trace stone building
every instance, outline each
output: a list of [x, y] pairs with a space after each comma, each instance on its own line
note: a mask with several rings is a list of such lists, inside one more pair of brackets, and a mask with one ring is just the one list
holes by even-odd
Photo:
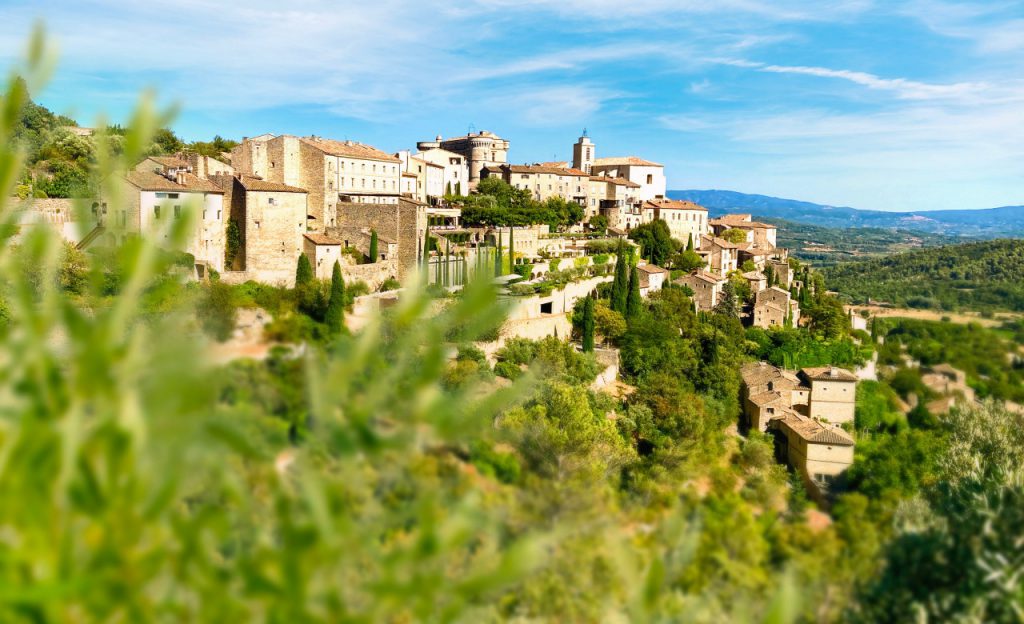
[[373, 230], [377, 232], [379, 241], [384, 241], [388, 246], [389, 252], [392, 256], [387, 260], [395, 262], [397, 278], [402, 279], [409, 272], [415, 270], [420, 261], [422, 245], [427, 229], [429, 208], [427, 204], [404, 198], [400, 198], [396, 204], [343, 203], [339, 205], [337, 225], [328, 227], [326, 234], [331, 237], [342, 240], [344, 246], [354, 246], [361, 241]]
[[538, 165], [502, 165], [500, 166], [489, 166], [482, 171], [482, 178], [498, 177], [518, 189], [529, 190], [535, 201], [545, 201], [553, 196], [574, 202], [586, 207], [589, 190], [589, 175], [577, 169]]
[[592, 175], [601, 175], [624, 178], [639, 185], [638, 198], [642, 201], [665, 198], [667, 183], [663, 165], [631, 156], [619, 158], [596, 158], [593, 162], [591, 170]]
[[233, 259], [233, 263], [227, 270], [241, 273], [234, 281], [254, 280], [267, 283], [291, 286], [294, 282], [295, 267], [299, 255], [303, 250], [303, 236], [307, 230], [307, 194], [304, 189], [243, 174], [231, 175], [220, 174], [212, 177], [211, 181], [224, 192], [226, 208], [230, 219], [237, 225], [240, 236], [240, 248]]
[[400, 194], [400, 159], [371, 146], [352, 141], [337, 141], [314, 136], [307, 137], [264, 135], [253, 139], [246, 138], [232, 152], [232, 165], [236, 171], [272, 182], [282, 183], [307, 190], [309, 230], [321, 232], [337, 223], [337, 207], [339, 202], [354, 203], [397, 204]]
[[665, 221], [672, 237], [686, 245], [692, 240], [695, 249], [700, 249], [703, 237], [709, 233], [707, 209], [693, 202], [687, 201], [663, 199], [656, 199], [643, 202], [644, 222], [648, 222], [658, 219]]
[[739, 253], [738, 246], [724, 239], [709, 235], [703, 235], [699, 245], [695, 245], [701, 254], [706, 260], [711, 271], [724, 277], [739, 268]]
[[854, 439], [838, 425], [853, 420], [857, 379], [853, 373], [832, 367], [805, 369], [796, 374], [763, 362], [746, 364], [741, 370], [742, 381], [741, 400], [746, 422], [751, 430], [776, 433], [776, 455], [799, 473], [815, 498], [823, 501], [834, 486], [841, 482], [844, 474], [854, 460]]
[[[192, 211], [194, 230], [180, 250], [194, 256], [197, 276], [204, 279], [208, 269], [223, 271], [225, 252], [225, 218], [224, 193], [215, 184], [194, 175], [188, 162], [172, 157], [157, 157], [146, 159], [119, 179], [122, 197], [115, 214], [101, 214], [99, 224], [104, 230], [103, 235], [96, 238], [97, 242], [122, 243], [127, 236], [146, 232], [169, 244], [168, 222], [185, 217], [187, 212]], [[105, 213], [107, 202], [103, 202], [102, 209]]]
[[585, 128], [583, 133], [573, 148], [573, 168], [584, 171], [589, 175], [593, 173], [593, 167], [596, 157], [596, 147], [592, 141], [588, 136]]
[[420, 202], [435, 205], [441, 202], [445, 193], [445, 169], [443, 165], [437, 164], [412, 155], [409, 151], [405, 150], [394, 155], [401, 161], [401, 170], [403, 177], [410, 173], [416, 175], [416, 186], [412, 197]]
[[723, 289], [728, 280], [701, 269], [694, 272], [676, 279], [673, 283], [677, 285], [689, 287], [693, 294], [692, 298], [697, 311], [711, 311], [721, 300]]
[[760, 292], [768, 287], [767, 284], [767, 279], [765, 275], [758, 271], [749, 272], [743, 273], [742, 276], [747, 282], [752, 292], [755, 296]]
[[667, 269], [648, 263], [638, 265], [639, 285], [639, 289], [642, 297], [646, 297], [653, 293], [662, 289], [670, 277], [670, 273]]
[[726, 231], [736, 229], [744, 231], [747, 235], [747, 242], [766, 250], [774, 250], [777, 246], [777, 229], [774, 225], [753, 221], [750, 214], [730, 214], [710, 221], [711, 228], [717, 237]]
[[[436, 149], [441, 149], [460, 155], [465, 158], [469, 177], [469, 188], [473, 189], [482, 177], [482, 172], [486, 167], [502, 165], [508, 162], [509, 141], [501, 138], [492, 132], [480, 131], [444, 140], [439, 134], [434, 141], [425, 141], [417, 143], [417, 148], [421, 153]], [[468, 193], [468, 189], [464, 189], [464, 194]]]
[[788, 318], [789, 325], [794, 327], [799, 324], [800, 316], [800, 310], [798, 302], [792, 299], [790, 292], [778, 287], [768, 287], [756, 293], [755, 298], [753, 321], [754, 326], [766, 329], [786, 326]]
[[638, 194], [640, 189], [639, 185], [623, 178], [614, 178], [603, 176], [591, 176], [589, 180], [588, 201], [586, 213], [587, 218], [600, 214], [607, 218], [610, 227], [628, 231], [641, 223], [643, 216], [642, 211], [637, 208], [639, 204]]
[[331, 279], [333, 275], [333, 269], [336, 262], [341, 264], [341, 257], [342, 241], [322, 234], [312, 233], [305, 233], [303, 237], [303, 252], [309, 260], [315, 275], [318, 279]]
[[439, 148], [434, 148], [415, 153], [415, 157], [427, 162], [444, 167], [443, 182], [445, 194], [464, 195], [469, 194], [469, 169], [466, 158], [460, 154]]

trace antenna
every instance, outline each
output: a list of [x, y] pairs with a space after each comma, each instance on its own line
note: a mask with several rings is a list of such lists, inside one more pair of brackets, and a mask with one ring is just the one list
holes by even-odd
[[473, 134], [477, 131], [476, 130], [475, 124], [471, 123], [470, 123], [468, 127], [467, 135], [468, 134]]
[[588, 132], [586, 128], [584, 126], [582, 134], [583, 137], [587, 137], [588, 136]]

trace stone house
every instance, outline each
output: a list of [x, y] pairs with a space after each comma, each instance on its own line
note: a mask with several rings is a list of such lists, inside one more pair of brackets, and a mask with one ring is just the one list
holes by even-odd
[[589, 175], [579, 170], [549, 166], [535, 165], [498, 165], [485, 168], [481, 174], [482, 178], [498, 177], [517, 189], [529, 190], [535, 201], [545, 201], [552, 197], [559, 197], [565, 200], [575, 202], [585, 207], [588, 203], [589, 183]]
[[814, 497], [822, 501], [854, 461], [854, 439], [838, 425], [853, 420], [857, 378], [853, 373], [832, 367], [804, 369], [796, 374], [763, 362], [745, 364], [741, 370], [742, 381], [741, 398], [746, 424], [753, 430], [776, 433], [776, 448], [780, 459], [799, 472]]
[[711, 271], [723, 277], [738, 269], [738, 246], [724, 239], [709, 235], [703, 235], [699, 245], [695, 242], [695, 246], [705, 253]]
[[798, 302], [792, 299], [788, 290], [773, 286], [764, 289], [756, 293], [753, 320], [753, 326], [765, 329], [776, 327], [784, 327], [788, 318], [792, 327], [799, 325], [800, 313]]
[[603, 158], [597, 158], [593, 160], [590, 173], [596, 176], [602, 175], [615, 178], [624, 178], [639, 185], [638, 194], [638, 200], [643, 201], [665, 198], [667, 185], [663, 165], [631, 156], [629, 157]]
[[303, 238], [307, 225], [307, 194], [304, 189], [243, 174], [231, 175], [214, 175], [210, 181], [223, 191], [229, 218], [239, 227], [240, 247], [228, 270], [244, 273], [236, 281], [248, 279], [267, 283], [293, 285], [297, 258], [303, 250]]
[[319, 279], [331, 279], [333, 275], [333, 268], [336, 261], [340, 266], [342, 241], [322, 234], [312, 233], [305, 233], [303, 237], [303, 251], [312, 265], [315, 277]]
[[466, 195], [469, 193], [469, 170], [466, 159], [463, 155], [437, 147], [419, 152], [414, 156], [424, 161], [444, 167], [443, 182], [444, 194]]
[[754, 271], [750, 272], [744, 273], [742, 275], [750, 287], [752, 293], [755, 295], [767, 288], [767, 277], [762, 273], [758, 271]]
[[[623, 178], [615, 178], [604, 176], [590, 176], [588, 186], [586, 213], [587, 219], [601, 213], [608, 218], [609, 226], [624, 229], [633, 229], [627, 221], [621, 218], [627, 210], [635, 206], [639, 201], [638, 196], [640, 185]], [[642, 213], [637, 215], [637, 222], [642, 217]]]
[[771, 268], [778, 281], [778, 285], [787, 290], [792, 288], [794, 279], [794, 272], [787, 260], [769, 260], [768, 264]]
[[723, 232], [732, 229], [737, 229], [745, 231], [747, 235], [747, 242], [751, 243], [757, 247], [767, 250], [774, 250], [777, 246], [777, 226], [753, 221], [750, 214], [733, 214], [710, 220], [710, 225], [715, 235], [720, 237]]
[[720, 302], [724, 286], [728, 281], [716, 275], [700, 269], [694, 272], [676, 279], [673, 283], [677, 285], [689, 287], [693, 293], [692, 297], [697, 311], [710, 311]]
[[708, 212], [706, 208], [690, 201], [662, 199], [644, 201], [642, 208], [645, 222], [650, 222], [656, 219], [660, 219], [666, 222], [672, 238], [686, 245], [692, 240], [695, 249], [699, 249], [703, 238], [709, 233], [708, 222]]
[[504, 139], [489, 131], [480, 131], [444, 140], [439, 134], [434, 141], [424, 141], [417, 143], [417, 149], [421, 152], [439, 149], [455, 153], [463, 157], [468, 168], [469, 188], [463, 188], [463, 194], [468, 194], [469, 190], [474, 189], [481, 178], [483, 169], [492, 166], [499, 166], [508, 163], [509, 141]]
[[655, 292], [661, 290], [670, 277], [670, 272], [666, 269], [649, 263], [637, 265], [640, 284], [639, 285], [640, 292], [642, 297], [646, 297]]
[[403, 176], [410, 172], [416, 176], [416, 187], [412, 197], [420, 202], [435, 205], [442, 201], [445, 191], [444, 181], [445, 177], [445, 170], [443, 165], [427, 161], [412, 155], [407, 149], [394, 155], [401, 161], [401, 171]]
[[331, 237], [342, 240], [346, 246], [354, 246], [365, 237], [370, 230], [376, 230], [379, 241], [387, 241], [389, 245], [393, 243], [395, 247], [390, 253], [389, 262], [394, 261], [396, 277], [402, 280], [408, 272], [416, 269], [421, 259], [422, 247], [428, 224], [428, 215], [429, 205], [402, 197], [397, 204], [376, 204], [353, 202], [343, 202], [339, 205], [337, 226], [327, 228], [326, 234]]
[[325, 228], [337, 225], [338, 202], [352, 203], [397, 204], [400, 194], [400, 159], [371, 146], [352, 141], [337, 141], [314, 136], [308, 137], [262, 135], [254, 139], [245, 139], [232, 152], [231, 162], [236, 171], [272, 182], [278, 182], [307, 190], [309, 230], [323, 232]]
[[[99, 224], [105, 231], [96, 242], [117, 243], [123, 242], [127, 236], [146, 232], [158, 237], [157, 243], [169, 242], [168, 221], [183, 218], [189, 210], [194, 215], [194, 230], [179, 250], [194, 255], [197, 276], [204, 279], [208, 269], [224, 271], [226, 217], [223, 191], [212, 183], [194, 175], [188, 162], [172, 157], [158, 157], [146, 159], [119, 178], [123, 201], [114, 214], [101, 214]], [[106, 211], [107, 202], [103, 202], [101, 210]]]
[[854, 373], [835, 367], [803, 368], [801, 375], [811, 387], [811, 396], [809, 414], [811, 418], [835, 424], [852, 423], [855, 418], [855, 404], [857, 377]]

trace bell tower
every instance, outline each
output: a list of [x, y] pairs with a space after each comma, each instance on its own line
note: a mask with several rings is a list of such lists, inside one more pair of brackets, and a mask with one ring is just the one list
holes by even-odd
[[585, 128], [584, 129], [582, 135], [574, 145], [573, 150], [573, 168], [581, 170], [588, 174], [592, 174], [592, 168], [596, 155], [596, 147], [589, 137]]

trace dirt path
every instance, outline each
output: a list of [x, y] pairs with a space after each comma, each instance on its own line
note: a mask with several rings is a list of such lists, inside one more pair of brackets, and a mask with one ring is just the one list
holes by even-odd
[[987, 328], [1000, 327], [1005, 321], [1024, 318], [1024, 314], [1008, 312], [997, 313], [991, 318], [983, 318], [980, 314], [972, 312], [961, 313], [902, 308], [893, 308], [874, 306], [845, 306], [848, 312], [852, 310], [855, 315], [866, 309], [872, 316], [883, 317], [894, 317], [933, 321], [946, 321], [961, 324], [976, 323]]

